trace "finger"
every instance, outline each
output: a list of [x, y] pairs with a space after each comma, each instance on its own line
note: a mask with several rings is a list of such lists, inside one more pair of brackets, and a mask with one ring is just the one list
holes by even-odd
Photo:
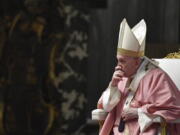
[[119, 71], [115, 71], [114, 74], [114, 75], [119, 76], [123, 77], [122, 76], [124, 75], [124, 71], [118, 70]]
[[126, 121], [131, 119], [127, 117], [126, 117], [125, 116], [123, 120]]
[[121, 74], [125, 72], [121, 69], [116, 71], [114, 72], [116, 73], [118, 73]]
[[118, 82], [122, 80], [122, 77], [113, 77], [112, 81], [113, 79], [113, 82]]
[[120, 73], [115, 74], [115, 76], [120, 77], [122, 78], [124, 75], [124, 73], [122, 72], [118, 72]]
[[123, 116], [122, 118], [124, 121], [128, 120], [128, 117], [127, 116]]
[[121, 78], [123, 77], [119, 74], [115, 74], [114, 73], [113, 78]]

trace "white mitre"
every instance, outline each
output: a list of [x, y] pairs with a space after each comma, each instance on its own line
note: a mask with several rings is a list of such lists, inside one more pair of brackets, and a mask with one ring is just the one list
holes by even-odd
[[123, 19], [123, 20], [120, 25], [119, 39], [118, 43], [117, 54], [121, 54], [123, 55], [135, 57], [139, 57], [144, 56], [145, 46], [146, 33], [147, 29], [146, 28], [146, 24], [144, 20], [143, 19], [131, 29], [130, 28], [126, 20], [127, 19]]

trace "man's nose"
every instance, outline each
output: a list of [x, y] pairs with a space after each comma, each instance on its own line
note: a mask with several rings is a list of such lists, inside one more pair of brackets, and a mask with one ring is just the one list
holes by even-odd
[[118, 66], [122, 68], [122, 65], [119, 61], [119, 63], [117, 63], [117, 67]]
[[116, 66], [120, 69], [122, 69], [124, 67], [120, 64], [119, 64]]

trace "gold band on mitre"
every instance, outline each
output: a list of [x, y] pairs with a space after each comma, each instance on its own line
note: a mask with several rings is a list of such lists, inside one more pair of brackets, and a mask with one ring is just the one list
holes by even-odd
[[144, 51], [137, 52], [124, 49], [120, 48], [117, 49], [117, 54], [119, 54], [133, 57], [139, 57], [144, 56]]

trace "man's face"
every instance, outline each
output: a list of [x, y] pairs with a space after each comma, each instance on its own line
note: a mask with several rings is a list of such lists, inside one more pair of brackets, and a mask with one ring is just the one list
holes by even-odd
[[132, 57], [121, 55], [117, 55], [117, 66], [120, 67], [121, 71], [125, 72], [124, 73], [124, 76], [127, 77], [129, 77], [135, 74], [139, 66], [140, 62], [140, 58]]

